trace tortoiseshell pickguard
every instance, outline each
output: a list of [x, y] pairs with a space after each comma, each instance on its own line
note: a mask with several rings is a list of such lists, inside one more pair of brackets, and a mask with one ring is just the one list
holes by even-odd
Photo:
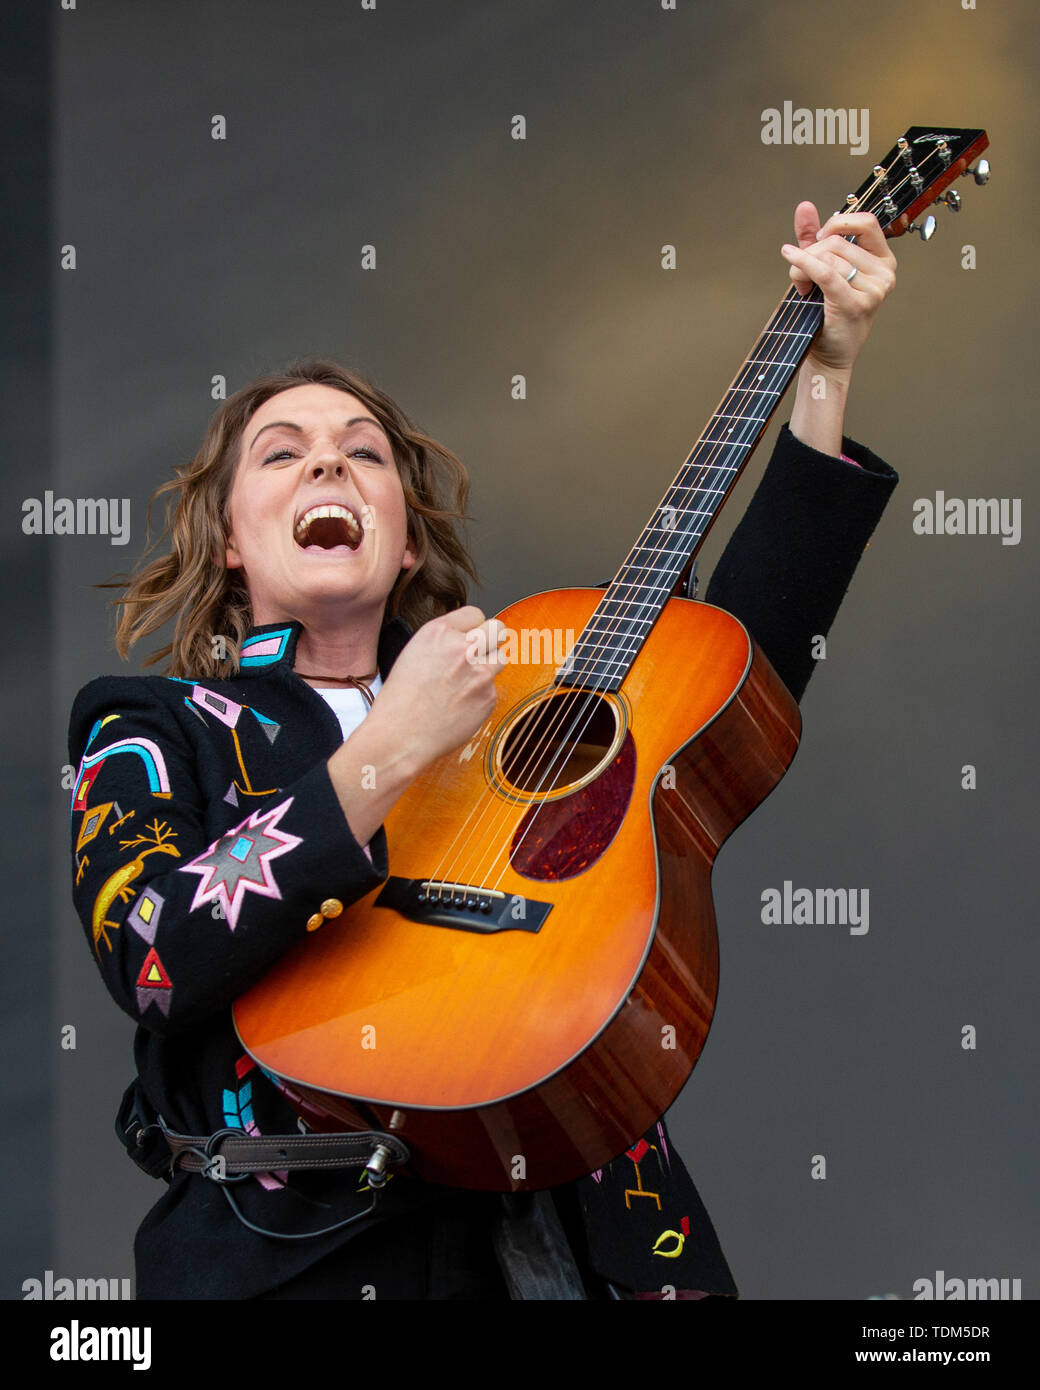
[[517, 826], [511, 846], [510, 863], [515, 871], [531, 879], [558, 880], [575, 876], [594, 864], [611, 844], [622, 823], [632, 795], [636, 768], [635, 748], [631, 733], [627, 731], [617, 755], [599, 777], [570, 795], [530, 807]]

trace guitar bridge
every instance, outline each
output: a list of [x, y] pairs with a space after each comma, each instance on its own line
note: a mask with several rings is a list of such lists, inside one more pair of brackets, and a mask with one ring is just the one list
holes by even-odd
[[392, 908], [408, 919], [422, 924], [486, 934], [509, 930], [538, 932], [553, 905], [521, 895], [508, 895], [499, 891], [464, 883], [389, 877], [373, 905]]

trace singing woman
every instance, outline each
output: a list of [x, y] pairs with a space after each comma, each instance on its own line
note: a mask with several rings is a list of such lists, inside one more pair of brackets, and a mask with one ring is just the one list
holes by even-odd
[[[131, 1155], [166, 1184], [135, 1238], [138, 1298], [502, 1299], [533, 1296], [502, 1252], [499, 1196], [438, 1186], [397, 1171], [378, 1194], [358, 1167], [299, 1168], [286, 1138], [307, 1130], [300, 1112], [244, 1050], [231, 1023], [231, 1004], [312, 931], [336, 932], [338, 915], [392, 873], [382, 821], [399, 797], [436, 758], [465, 744], [495, 708], [499, 624], [465, 601], [474, 571], [459, 534], [469, 485], [461, 462], [413, 424], [386, 393], [334, 363], [310, 361], [259, 378], [219, 406], [196, 456], [158, 491], [169, 496], [168, 553], [146, 562], [120, 592], [116, 647], [125, 660], [139, 640], [171, 623], [164, 675], [98, 677], [79, 691], [70, 719], [70, 760], [78, 770], [71, 815], [74, 896], [90, 948], [113, 999], [136, 1021], [136, 1079], [125, 1097], [118, 1125]], [[894, 255], [870, 214], [835, 215], [821, 228], [815, 207], [803, 202], [795, 213], [796, 244], [781, 248], [792, 280], [803, 294], [815, 282], [824, 294], [824, 322], [800, 371], [794, 410], [756, 492], [717, 567], [705, 598], [741, 619], [797, 699], [813, 671], [812, 638], [826, 633], [897, 479], [891, 468], [842, 432], [852, 366], [894, 281]], [[556, 1251], [588, 1298], [720, 1297], [738, 1292], [710, 1222], [662, 1120], [606, 1168], [550, 1193], [562, 1236]], [[229, 1184], [208, 1161], [209, 1139], [223, 1131], [255, 1137], [271, 1166]], [[625, 1202], [634, 1163], [651, 1152], [659, 1207]], [[682, 1237], [662, 1261], [654, 1239], [665, 1228]]]

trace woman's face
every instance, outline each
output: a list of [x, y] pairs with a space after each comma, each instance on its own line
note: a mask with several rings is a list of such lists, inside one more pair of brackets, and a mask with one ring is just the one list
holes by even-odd
[[[242, 568], [252, 605], [254, 626], [295, 618], [305, 622], [333, 614], [349, 621], [368, 610], [381, 609], [402, 568], [412, 567], [416, 557], [408, 535], [404, 492], [388, 438], [368, 407], [350, 393], [322, 384], [308, 383], [274, 395], [256, 410], [245, 426], [229, 502], [230, 526], [226, 552], [227, 567]], [[332, 516], [315, 516], [314, 508], [332, 507]]]

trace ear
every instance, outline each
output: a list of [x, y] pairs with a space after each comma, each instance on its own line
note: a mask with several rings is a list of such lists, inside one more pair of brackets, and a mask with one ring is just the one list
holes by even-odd
[[[225, 551], [224, 567], [231, 569], [239, 568], [243, 567], [243, 560], [236, 547], [233, 536], [229, 536]], [[219, 559], [215, 556], [215, 563], [220, 563]]]
[[411, 569], [415, 564], [417, 560], [417, 550], [413, 539], [410, 533], [409, 533], [401, 563], [401, 570]]

